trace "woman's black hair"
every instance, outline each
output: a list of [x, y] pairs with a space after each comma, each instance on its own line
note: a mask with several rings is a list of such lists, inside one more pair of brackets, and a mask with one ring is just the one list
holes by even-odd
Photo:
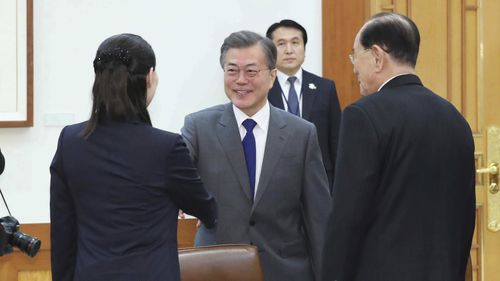
[[152, 48], [142, 37], [132, 34], [119, 34], [108, 38], [101, 43], [98, 49], [93, 63], [95, 74], [95, 78], [92, 90], [93, 102], [92, 110], [90, 118], [85, 128], [82, 133], [83, 138], [87, 139], [95, 129], [97, 124], [105, 120], [123, 121], [124, 120], [138, 120], [151, 125], [151, 121], [147, 108], [146, 95], [147, 97], [147, 89], [146, 78], [151, 68], [155, 68], [156, 64], [156, 60], [154, 52]]

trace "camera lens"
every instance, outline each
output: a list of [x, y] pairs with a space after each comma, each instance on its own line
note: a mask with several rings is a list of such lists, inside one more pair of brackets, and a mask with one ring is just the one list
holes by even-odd
[[15, 232], [12, 236], [12, 245], [17, 247], [23, 252], [27, 254], [28, 256], [33, 257], [36, 255], [41, 245], [41, 241], [38, 238], [30, 236], [21, 232]]

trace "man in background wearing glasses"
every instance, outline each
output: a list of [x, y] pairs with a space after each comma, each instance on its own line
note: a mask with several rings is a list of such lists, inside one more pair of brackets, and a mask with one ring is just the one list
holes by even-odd
[[329, 180], [330, 188], [333, 182], [341, 111], [334, 81], [323, 78], [302, 69], [305, 57], [305, 50], [308, 38], [305, 28], [293, 20], [285, 19], [271, 25], [265, 35], [274, 42], [277, 48], [277, 78], [269, 93], [268, 99], [272, 105], [308, 120], [316, 126], [325, 169]]
[[249, 31], [239, 31], [227, 37], [221, 47], [220, 62], [224, 72], [225, 91], [230, 103], [209, 108], [186, 116], [182, 133], [205, 186], [216, 198], [219, 212], [217, 226], [210, 230], [201, 225], [197, 232], [196, 245], [239, 243], [252, 244], [258, 247], [266, 281], [318, 281], [320, 260], [326, 219], [330, 204], [328, 181], [323, 165], [314, 125], [298, 117], [270, 106], [266, 96], [276, 77], [276, 48], [271, 40]]

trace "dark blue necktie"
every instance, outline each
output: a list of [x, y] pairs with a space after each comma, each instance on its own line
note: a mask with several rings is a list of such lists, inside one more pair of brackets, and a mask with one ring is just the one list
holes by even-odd
[[251, 119], [245, 119], [242, 124], [245, 128], [247, 132], [242, 142], [243, 146], [250, 185], [250, 193], [253, 201], [253, 199], [255, 188], [255, 183], [256, 161], [256, 144], [254, 135], [253, 130], [257, 123]]
[[287, 80], [289, 81], [290, 85], [289, 93], [287, 103], [288, 101], [288, 112], [289, 112], [298, 116], [299, 116], [299, 103], [297, 94], [294, 87], [294, 83], [297, 78], [294, 76], [290, 76]]

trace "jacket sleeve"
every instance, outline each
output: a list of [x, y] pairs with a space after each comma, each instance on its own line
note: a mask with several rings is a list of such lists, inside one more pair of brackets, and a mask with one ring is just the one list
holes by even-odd
[[329, 217], [325, 237], [325, 243], [322, 270], [322, 280], [355, 280], [356, 266], [359, 262], [361, 249], [363, 244], [364, 236], [373, 220], [374, 208], [373, 198], [379, 183], [379, 174], [381, 167], [379, 142], [376, 130], [369, 117], [359, 106], [351, 105], [344, 110], [341, 123], [337, 163], [332, 198], [332, 210]]
[[179, 136], [168, 157], [169, 168], [167, 181], [170, 183], [169, 193], [179, 209], [183, 210], [186, 213], [194, 216], [200, 219], [207, 228], [211, 228], [215, 225], [217, 216], [217, 208], [215, 199], [204, 187], [190, 156], [189, 151], [181, 136]]
[[315, 280], [319, 281], [322, 250], [324, 239], [324, 234], [328, 213], [330, 209], [330, 196], [328, 180], [323, 164], [315, 127], [311, 124], [307, 143], [305, 161], [304, 180], [302, 194], [302, 212], [304, 219], [305, 230], [308, 242], [308, 247], [315, 276]]
[[53, 159], [50, 169], [51, 178], [50, 183], [50, 207], [51, 229], [51, 255], [52, 277], [54, 281], [69, 281], [73, 280], [76, 260], [76, 244], [77, 238], [76, 219], [73, 199], [70, 193], [65, 177], [63, 167], [63, 143], [65, 130], [63, 129], [59, 138], [57, 150]]
[[185, 120], [184, 125], [181, 129], [181, 134], [189, 150], [191, 157], [196, 166], [198, 155], [197, 138], [195, 124], [193, 118], [189, 115], [185, 117]]
[[[341, 111], [338, 96], [335, 85], [334, 81], [329, 81], [329, 110], [328, 139], [330, 156], [332, 167], [333, 173], [335, 170], [337, 154], [338, 143], [340, 122], [341, 120]], [[334, 172], [333, 174], [333, 180], [335, 177]]]

